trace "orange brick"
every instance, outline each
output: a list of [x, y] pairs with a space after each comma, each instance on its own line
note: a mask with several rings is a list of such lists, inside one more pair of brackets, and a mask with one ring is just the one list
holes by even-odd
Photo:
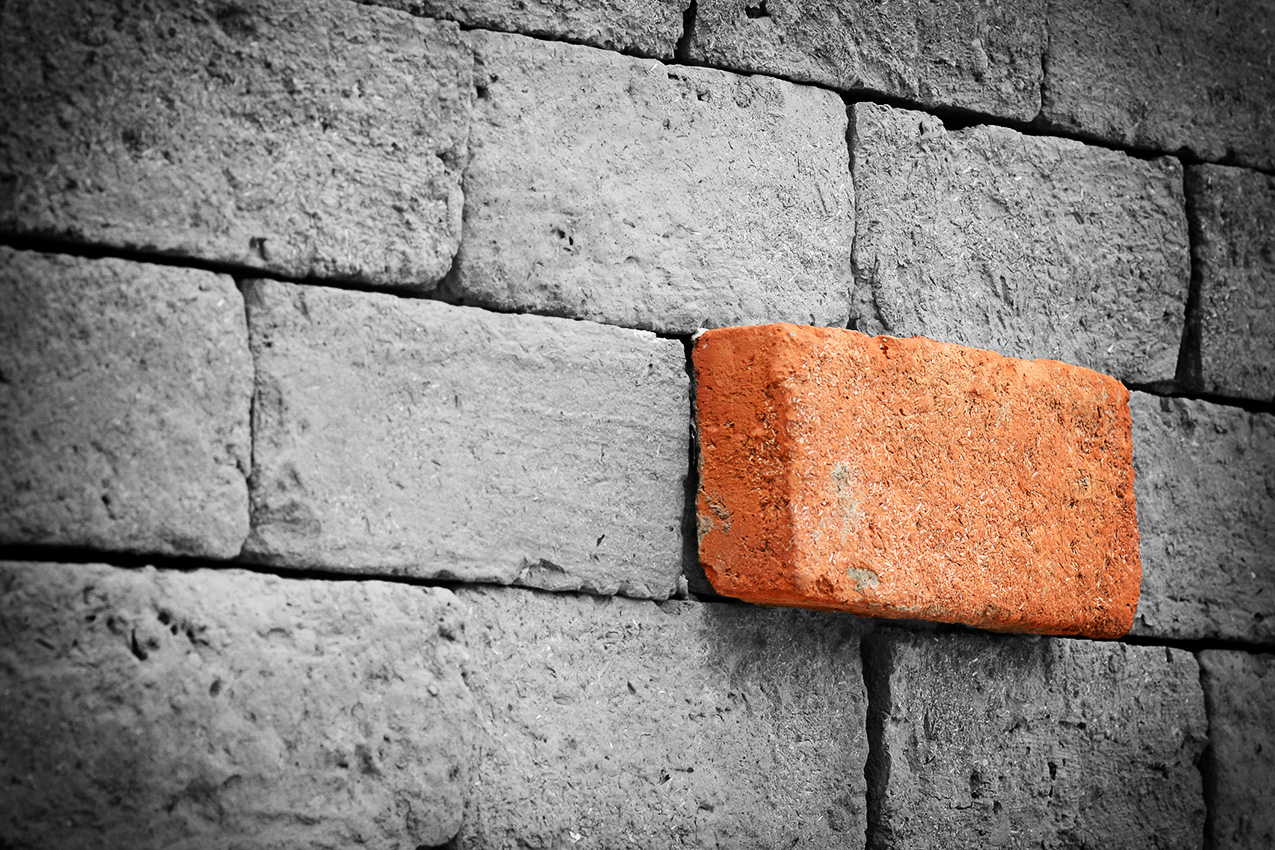
[[955, 622], [1001, 631], [1113, 637], [1127, 633], [1136, 610], [1140, 581], [1128, 392], [1116, 379], [1049, 359], [1028, 361], [922, 338], [869, 337], [854, 331], [775, 324], [707, 331], [693, 347], [700, 447], [699, 552], [706, 574], [718, 592], [752, 602], [843, 610], [874, 616]]

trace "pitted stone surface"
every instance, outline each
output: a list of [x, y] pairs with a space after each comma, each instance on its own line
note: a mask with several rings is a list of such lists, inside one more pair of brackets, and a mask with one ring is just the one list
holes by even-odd
[[1, 842], [7, 847], [103, 848], [392, 848], [442, 845], [459, 827], [472, 752], [473, 702], [462, 679], [464, 631], [451, 592], [375, 582], [294, 581], [233, 570], [179, 572], [117, 569], [97, 564], [0, 563], [0, 688], [6, 719], [0, 726]]
[[845, 616], [692, 602], [655, 603], [536, 593], [517, 589], [459, 590], [468, 611], [467, 628], [475, 670], [469, 679], [482, 716], [478, 762], [458, 846], [467, 850], [538, 847], [623, 848], [722, 847], [863, 847], [865, 828], [865, 704], [856, 621]]
[[338, 0], [52, 0], [16, 0], [0, 11], [0, 226], [6, 230], [229, 263], [291, 276], [349, 279], [377, 286], [431, 287], [449, 270], [459, 239], [463, 204], [460, 186], [472, 92], [472, 59], [456, 26]]
[[507, 315], [385, 295], [254, 280], [246, 286], [251, 343], [257, 370], [250, 557], [282, 566], [497, 582], [663, 598], [673, 593], [681, 566], [680, 531], [689, 429], [684, 354], [680, 343], [643, 332], [551, 318]]
[[242, 298], [229, 277], [208, 272], [111, 259], [89, 259], [0, 248], [0, 440], [6, 457], [0, 467], [0, 542], [229, 558], [237, 555], [248, 530], [247, 471], [250, 450], [249, 417], [252, 376]]
[[464, 239], [457, 261], [456, 288], [469, 302], [502, 309], [548, 313], [673, 333], [689, 333], [700, 327], [774, 320], [844, 325], [848, 311], [853, 204], [845, 138], [846, 114], [842, 101], [829, 92], [762, 77], [744, 77], [708, 69], [669, 66], [573, 45], [548, 43], [513, 35], [474, 33], [480, 86], [465, 184], [467, 198]]
[[1144, 584], [1134, 633], [1150, 636], [1181, 638], [1219, 638], [1259, 642], [1275, 641], [1275, 417], [1199, 401], [1162, 398], [1135, 392], [1131, 399], [1134, 427], [1134, 458]]
[[1047, 357], [1090, 367], [1128, 381], [1146, 383], [1175, 377], [1190, 274], [1181, 166], [1170, 159], [1146, 161], [1064, 139], [1027, 136], [1002, 127], [978, 126], [951, 132], [930, 115], [863, 103], [853, 106], [853, 146], [858, 228], [854, 252], [858, 328], [867, 332], [931, 338], [991, 349], [1015, 357]]
[[1189, 652], [1168, 648], [1073, 640], [956, 635], [897, 634], [874, 652], [888, 692], [880, 721], [885, 758], [876, 766], [883, 790], [875, 848], [1038, 847], [1054, 850], [1081, 847], [1126, 848], [1199, 848], [1206, 816], [1201, 777], [1197, 767], [1208, 729], [1196, 660]]
[[858, 614], [962, 623], [992, 630], [1115, 637], [1128, 632], [1138, 600], [1139, 568], [1127, 389], [1112, 378], [1054, 361], [1025, 361], [926, 339], [871, 338], [854, 331], [777, 324], [706, 331], [695, 343], [696, 411], [700, 453], [697, 511], [700, 561], [716, 592], [758, 603], [847, 610]]
[[1046, 40], [1044, 0], [1021, 0], [1015, 3], [902, 0], [875, 2], [828, 0], [699, 0], [690, 41], [691, 57], [707, 64], [819, 83], [845, 90], [870, 90], [932, 106], [958, 107], [1023, 121], [1033, 120], [1040, 108], [1041, 59]]

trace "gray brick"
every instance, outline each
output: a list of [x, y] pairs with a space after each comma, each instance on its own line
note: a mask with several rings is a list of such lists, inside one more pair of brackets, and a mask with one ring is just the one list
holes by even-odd
[[1045, 1], [1037, 0], [1003, 3], [987, 0], [969, 2], [914, 0], [851, 0], [699, 0], [690, 46], [692, 58], [709, 64], [824, 84], [845, 90], [868, 90], [915, 101], [923, 105], [959, 107], [1022, 121], [1032, 120], [1040, 109], [1041, 57], [1045, 47]]
[[473, 702], [461, 676], [466, 658], [455, 599], [449, 591], [372, 582], [299, 582], [234, 570], [161, 572], [82, 564], [0, 563], [0, 632], [5, 635], [0, 683], [6, 718], [0, 726], [1, 842], [7, 847], [104, 848], [319, 848], [435, 846], [449, 839], [459, 827], [472, 753]]
[[226, 558], [237, 555], [248, 529], [247, 468], [252, 373], [242, 299], [231, 278], [209, 272], [108, 259], [96, 260], [0, 248], [0, 440], [7, 458], [0, 466], [0, 543], [41, 544]]
[[1005, 128], [982, 125], [950, 132], [932, 115], [860, 103], [853, 108], [853, 147], [858, 229], [854, 255], [858, 328], [873, 333], [926, 337], [993, 350], [1016, 357], [1045, 357], [1087, 366], [1128, 381], [1147, 382], [1174, 378], [1190, 275], [1181, 168], [1174, 159], [1145, 161], [1064, 139], [1026, 136]]
[[1130, 403], [1133, 416], [1135, 477], [1143, 571], [1142, 594], [1134, 627], [1134, 634], [1178, 638], [1218, 638], [1258, 641], [1275, 640], [1275, 417], [1198, 401], [1163, 398], [1133, 392]]
[[527, 584], [539, 587], [665, 597], [674, 591], [681, 564], [680, 532], [689, 425], [687, 380], [681, 344], [643, 332], [550, 318], [504, 315], [428, 301], [271, 282], [248, 283], [250, 338], [258, 372], [254, 416], [253, 528], [245, 550], [254, 558], [285, 566]]
[[1210, 832], [1206, 846], [1215, 850], [1245, 850], [1275, 846], [1275, 656], [1228, 651], [1206, 650], [1199, 654], [1203, 683], [1209, 708], [1210, 740], [1205, 769], [1211, 777]]
[[872, 654], [888, 673], [888, 705], [882, 715], [884, 786], [876, 846], [882, 848], [1010, 847], [1199, 848], [1206, 814], [1198, 762], [1208, 730], [1197, 664], [1192, 654], [1174, 649], [1075, 640], [958, 635], [899, 635], [889, 638]]
[[864, 847], [865, 701], [855, 620], [843, 616], [744, 606], [679, 602], [663, 603], [542, 594], [518, 590], [459, 591], [470, 612], [468, 630], [475, 668], [470, 680], [482, 719], [480, 754], [459, 843], [460, 848], [580, 847], [585, 848], [759, 847]]
[[781, 319], [814, 324], [843, 324], [847, 316], [853, 207], [842, 101], [828, 92], [760, 77], [747, 78], [707, 69], [672, 67], [574, 45], [544, 43], [518, 36], [485, 33], [474, 38], [484, 94], [476, 102], [471, 161], [464, 177], [467, 197], [464, 238], [457, 264], [457, 286], [467, 299], [483, 305], [568, 316], [682, 334], [704, 325], [728, 325]]
[[334, 277], [378, 285], [431, 287], [448, 271], [459, 240], [462, 206], [460, 185], [472, 91], [472, 59], [455, 26], [337, 0], [93, 0], [15, 1], [0, 11], [0, 228], [234, 264], [292, 276]]
[[1216, 166], [1195, 166], [1188, 169], [1188, 186], [1198, 235], [1193, 244], [1193, 254], [1200, 279], [1200, 338], [1201, 380], [1196, 388], [1216, 394], [1263, 400], [1275, 400], [1275, 177], [1241, 169]]

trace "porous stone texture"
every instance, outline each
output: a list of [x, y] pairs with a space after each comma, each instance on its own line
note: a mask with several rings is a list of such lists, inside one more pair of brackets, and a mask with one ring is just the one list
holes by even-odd
[[845, 90], [867, 90], [916, 101], [924, 105], [958, 107], [1023, 121], [1033, 120], [1040, 108], [1041, 56], [1045, 47], [1045, 0], [1002, 3], [986, 0], [967, 2], [912, 0], [886, 0], [879, 2], [832, 0], [699, 0], [689, 43], [691, 57], [707, 64], [819, 83]]
[[881, 729], [883, 757], [869, 769], [880, 787], [880, 807], [872, 848], [1024, 847], [1057, 848], [1200, 848], [1206, 816], [1198, 763], [1208, 728], [1196, 659], [1188, 652], [1169, 648], [1071, 640], [898, 633], [873, 650], [884, 704], [872, 722]]
[[472, 752], [473, 701], [462, 679], [464, 632], [450, 591], [365, 582], [294, 581], [233, 570], [178, 572], [117, 569], [100, 564], [0, 563], [0, 691], [7, 719], [0, 726], [0, 780], [5, 790], [0, 807], [0, 843], [7, 847], [102, 848], [392, 848], [442, 845], [459, 827]]
[[458, 847], [480, 849], [542, 847], [625, 848], [720, 847], [864, 847], [865, 698], [855, 620], [843, 616], [691, 602], [656, 603], [495, 589], [460, 591], [474, 663], [469, 683], [480, 706], [479, 756]]
[[1102, 0], [1051, 0], [1042, 111], [1045, 125], [1091, 135], [1119, 144], [1168, 151], [1186, 149], [1207, 160], [1233, 159], [1239, 163], [1265, 168], [1275, 167], [1275, 71], [1272, 66], [1270, 36], [1275, 27], [1275, 4], [1245, 0], [1217, 0], [1206, 4], [1187, 0], [1130, 0], [1118, 4]]
[[1134, 456], [1143, 574], [1142, 595], [1134, 631], [1140, 635], [1180, 638], [1218, 638], [1262, 642], [1275, 640], [1275, 417], [1199, 401], [1163, 398], [1135, 392], [1130, 399], [1134, 425]]
[[0, 229], [223, 262], [295, 277], [329, 277], [395, 287], [432, 287], [451, 266], [461, 229], [461, 182], [472, 93], [472, 59], [456, 26], [338, 0], [15, 0], [0, 10]]
[[673, 333], [689, 333], [701, 326], [781, 320], [844, 325], [848, 312], [853, 214], [844, 104], [832, 93], [761, 77], [743, 77], [708, 69], [669, 66], [575, 45], [546, 43], [514, 35], [474, 33], [479, 89], [466, 182], [465, 236], [457, 261], [456, 287], [466, 301], [502, 309], [548, 313]]
[[0, 466], [0, 542], [229, 558], [237, 554], [248, 530], [247, 470], [250, 450], [249, 421], [252, 373], [242, 299], [231, 278], [209, 272], [109, 259], [90, 259], [0, 248], [0, 439], [6, 458]]
[[424, 16], [458, 21], [469, 26], [586, 43], [598, 47], [639, 53], [643, 55], [668, 59], [673, 57], [684, 26], [683, 17], [690, 0], [522, 0], [514, 4], [506, 0], [360, 0], [402, 9]]
[[710, 330], [699, 337], [693, 351], [700, 458], [697, 510], [700, 561], [716, 592], [753, 602], [840, 609], [868, 615], [962, 623], [995, 630], [1116, 637], [1129, 631], [1137, 603], [1140, 577], [1127, 391], [1117, 380], [1051, 360], [1024, 361], [927, 339], [872, 338], [850, 330], [776, 325]]
[[681, 523], [689, 425], [683, 346], [644, 332], [543, 317], [513, 316], [391, 296], [255, 280], [246, 285], [251, 343], [256, 362], [251, 534], [245, 548], [249, 557], [284, 566], [526, 584], [539, 587], [665, 597], [674, 591], [681, 566]]
[[1223, 166], [1192, 166], [1186, 171], [1196, 234], [1192, 249], [1199, 280], [1200, 379], [1196, 388], [1210, 393], [1270, 401], [1275, 399], [1275, 176]]
[[1210, 832], [1206, 846], [1218, 850], [1242, 850], [1275, 846], [1275, 655], [1206, 649], [1198, 655], [1209, 713], [1210, 733], [1205, 770], [1211, 781]]
[[1175, 377], [1190, 275], [1181, 165], [1170, 159], [1147, 161], [1065, 139], [1027, 136], [1005, 128], [982, 125], [949, 132], [935, 116], [862, 102], [853, 106], [853, 149], [858, 228], [854, 251], [858, 330], [904, 336], [922, 336], [984, 348], [1019, 357], [1048, 357], [1087, 366], [1128, 381], [1146, 383]]

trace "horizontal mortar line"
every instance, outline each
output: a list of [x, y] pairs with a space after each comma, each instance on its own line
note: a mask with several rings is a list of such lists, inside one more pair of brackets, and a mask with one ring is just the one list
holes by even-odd
[[1205, 402], [1215, 405], [1242, 409], [1252, 413], [1265, 414], [1275, 414], [1275, 401], [1263, 401], [1194, 391], [1158, 384], [1141, 384], [1125, 382], [1125, 387], [1129, 390], [1162, 397]]

